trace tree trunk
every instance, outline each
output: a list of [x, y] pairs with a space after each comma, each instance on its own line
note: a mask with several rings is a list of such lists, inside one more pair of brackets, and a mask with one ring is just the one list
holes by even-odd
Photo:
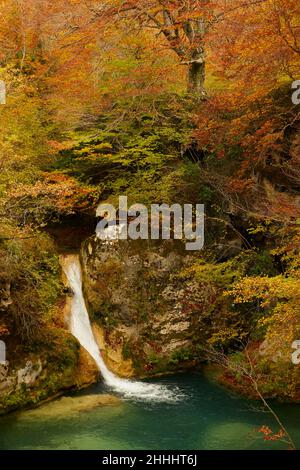
[[206, 68], [205, 59], [205, 55], [202, 48], [193, 52], [191, 60], [189, 61], [188, 78], [188, 92], [192, 94], [197, 95], [198, 97], [203, 99], [207, 96], [205, 88]]

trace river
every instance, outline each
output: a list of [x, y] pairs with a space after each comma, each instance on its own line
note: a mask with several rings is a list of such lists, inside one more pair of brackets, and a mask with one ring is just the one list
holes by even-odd
[[[276, 425], [269, 415], [259, 410], [257, 404], [233, 395], [201, 375], [183, 375], [154, 380], [150, 382], [171, 389], [180, 389], [185, 397], [176, 402], [153, 402], [137, 400], [133, 398], [123, 398], [119, 406], [105, 406], [90, 410], [73, 413], [69, 410], [67, 414], [59, 405], [60, 401], [53, 402], [34, 410], [15, 413], [0, 419], [0, 449], [76, 449], [119, 450], [142, 449], [151, 450], [168, 449], [172, 450], [183, 449], [286, 449], [286, 445], [279, 442], [265, 442], [257, 431], [263, 424], [271, 426], [276, 430]], [[300, 406], [283, 404], [274, 406], [288, 428], [299, 449], [300, 447]], [[91, 394], [107, 392], [107, 386], [99, 384], [80, 394]]]

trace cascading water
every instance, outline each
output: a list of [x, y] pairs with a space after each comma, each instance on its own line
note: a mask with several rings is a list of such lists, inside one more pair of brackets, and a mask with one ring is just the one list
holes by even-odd
[[144, 401], [175, 402], [181, 400], [183, 396], [179, 389], [171, 390], [166, 386], [119, 378], [108, 369], [102, 357], [91, 327], [90, 321], [83, 295], [82, 286], [81, 268], [78, 256], [74, 255], [61, 256], [61, 264], [73, 293], [71, 309], [70, 330], [80, 343], [89, 353], [95, 361], [99, 369], [106, 384], [112, 389], [121, 394], [126, 398], [133, 398]]

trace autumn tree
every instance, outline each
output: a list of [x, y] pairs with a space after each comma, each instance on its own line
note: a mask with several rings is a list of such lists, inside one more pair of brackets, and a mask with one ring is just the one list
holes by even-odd
[[209, 21], [212, 17], [212, 2], [204, 0], [194, 0], [186, 2], [176, 1], [163, 1], [129, 2], [124, 3], [126, 9], [134, 8], [135, 12], [139, 20], [143, 22], [151, 28], [155, 29], [159, 35], [163, 35], [166, 40], [168, 45], [176, 54], [182, 65], [186, 65], [188, 69], [188, 91], [202, 96], [206, 96], [205, 85], [206, 72], [205, 74], [206, 61], [205, 37], [209, 27]]
[[291, 96], [291, 84], [296, 79], [300, 64], [299, 46], [300, 38], [299, 20], [300, 10], [299, 3], [286, 0], [266, 0], [254, 2], [235, 2], [210, 35], [210, 53], [214, 63], [213, 75], [215, 79], [216, 89], [209, 101], [199, 110], [195, 135], [199, 147], [204, 149], [209, 168], [202, 169], [202, 177], [227, 201], [228, 213], [233, 215], [244, 213], [260, 218], [269, 218], [285, 224], [289, 221], [294, 224], [299, 214], [299, 208], [294, 196], [299, 184], [299, 107], [292, 104]]
[[[206, 97], [205, 83], [206, 73], [206, 51], [205, 38], [211, 26], [217, 18], [220, 7], [214, 2], [207, 0], [172, 1], [168, 0], [144, 0], [140, 1], [132, 0], [122, 0], [120, 1], [112, 1], [109, 13], [114, 21], [118, 22], [125, 18], [130, 18], [135, 24], [137, 28], [147, 28], [153, 31], [156, 36], [164, 38], [162, 46], [171, 50], [176, 54], [179, 60], [180, 64], [186, 66], [188, 70], [188, 91], [201, 97]], [[93, 10], [96, 16], [103, 16], [103, 7], [95, 5]]]

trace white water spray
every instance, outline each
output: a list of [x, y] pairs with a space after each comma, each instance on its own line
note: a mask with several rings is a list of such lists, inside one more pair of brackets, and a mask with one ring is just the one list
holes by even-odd
[[83, 295], [82, 286], [81, 268], [78, 255], [68, 255], [61, 258], [61, 264], [73, 293], [71, 309], [70, 330], [80, 343], [89, 353], [95, 361], [99, 369], [106, 384], [115, 391], [120, 393], [127, 398], [133, 398], [145, 401], [168, 402], [175, 402], [181, 400], [183, 397], [178, 388], [171, 390], [166, 386], [157, 384], [153, 384], [125, 379], [122, 379], [113, 374], [107, 367], [102, 357], [91, 327], [90, 321]]

